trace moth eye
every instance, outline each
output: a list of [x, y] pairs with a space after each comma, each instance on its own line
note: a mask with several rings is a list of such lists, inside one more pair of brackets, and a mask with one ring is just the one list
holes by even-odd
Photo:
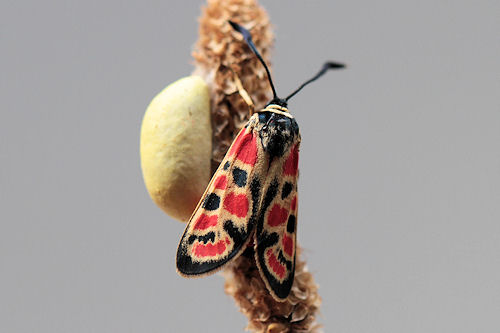
[[260, 123], [264, 123], [265, 125], [269, 119], [269, 113], [265, 112], [261, 113], [259, 113], [259, 117], [258, 115], [259, 121]]

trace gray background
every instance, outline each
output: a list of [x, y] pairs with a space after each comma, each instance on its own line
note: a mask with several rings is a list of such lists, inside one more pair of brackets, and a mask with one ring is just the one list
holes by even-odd
[[[274, 76], [278, 91], [284, 96], [317, 70], [325, 59], [346, 61], [350, 69], [330, 74], [294, 98], [289, 105], [301, 127], [303, 142], [301, 156], [299, 239], [324, 299], [321, 319], [327, 332], [500, 332], [500, 30], [498, 1], [334, 1], [262, 1], [275, 25]], [[174, 253], [184, 226], [163, 214], [148, 197], [141, 178], [138, 149], [141, 118], [150, 99], [167, 84], [191, 72], [190, 47], [196, 39], [200, 1], [1, 1], [1, 134], [0, 332], [239, 332], [247, 323], [223, 290], [223, 279], [217, 275], [192, 281], [179, 277], [174, 270]]]

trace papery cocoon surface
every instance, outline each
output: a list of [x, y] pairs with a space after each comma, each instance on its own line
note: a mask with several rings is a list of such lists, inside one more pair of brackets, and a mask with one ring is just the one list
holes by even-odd
[[171, 84], [158, 94], [151, 102], [147, 109], [142, 122], [140, 144], [141, 166], [146, 187], [153, 201], [169, 215], [181, 221], [187, 221], [197, 204], [211, 177], [212, 130], [210, 116], [210, 100], [208, 86], [200, 76], [188, 76]]

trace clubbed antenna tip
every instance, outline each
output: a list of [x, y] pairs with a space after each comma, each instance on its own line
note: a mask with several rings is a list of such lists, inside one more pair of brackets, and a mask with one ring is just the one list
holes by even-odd
[[324, 63], [324, 64], [319, 72], [312, 78], [305, 82], [297, 89], [287, 97], [286, 96], [285, 101], [287, 101], [296, 94], [303, 88], [310, 83], [316, 80], [320, 77], [325, 74], [327, 70], [332, 69], [341, 69], [346, 67], [344, 64], [336, 62], [332, 62], [331, 61]]
[[342, 63], [332, 62], [328, 62], [323, 66], [327, 66], [330, 69], [338, 69], [345, 68], [346, 66], [346, 65]]

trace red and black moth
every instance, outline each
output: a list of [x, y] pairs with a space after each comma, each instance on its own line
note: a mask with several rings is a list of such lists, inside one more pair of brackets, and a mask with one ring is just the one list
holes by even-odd
[[244, 128], [240, 131], [214, 175], [190, 219], [180, 241], [177, 252], [177, 270], [183, 276], [190, 277], [203, 276], [217, 271], [246, 251], [254, 255], [261, 276], [272, 296], [279, 301], [284, 301], [289, 295], [294, 279], [296, 251], [296, 242], [298, 195], [297, 190], [299, 147], [301, 139], [298, 125], [294, 117], [288, 112], [287, 101], [306, 85], [323, 75], [328, 69], [343, 68], [342, 64], [327, 61], [318, 74], [303, 84], [294, 92], [285, 99], [278, 98], [267, 66], [253, 44], [249, 31], [234, 22], [229, 22], [235, 30], [242, 34], [246, 42], [265, 67], [274, 96], [273, 100], [263, 109], [253, 114]]

